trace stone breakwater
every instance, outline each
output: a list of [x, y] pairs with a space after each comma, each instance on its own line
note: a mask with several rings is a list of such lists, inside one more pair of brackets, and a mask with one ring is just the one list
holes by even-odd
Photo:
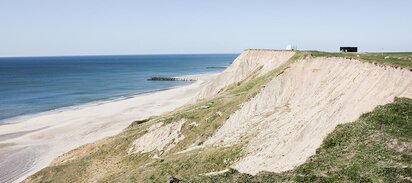
[[155, 77], [151, 77], [146, 80], [153, 81], [197, 81], [194, 79], [188, 78], [172, 77], [161, 77], [153, 76]]

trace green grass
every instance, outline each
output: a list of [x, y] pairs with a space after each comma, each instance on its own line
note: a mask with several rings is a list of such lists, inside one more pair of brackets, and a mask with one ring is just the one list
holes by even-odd
[[323, 142], [322, 146], [318, 149], [316, 154], [309, 159], [303, 164], [290, 171], [278, 174], [274, 173], [263, 172], [255, 176], [240, 173], [235, 170], [216, 176], [199, 176], [186, 181], [189, 182], [297, 182], [405, 182], [412, 182], [412, 99], [402, 98], [396, 98], [393, 103], [382, 106], [378, 106], [374, 111], [364, 114], [355, 122], [338, 126]]
[[[157, 117], [152, 117], [148, 120], [138, 121], [133, 122], [127, 129], [120, 134], [77, 149], [69, 152], [67, 156], [73, 156], [77, 157], [62, 163], [57, 163], [38, 172], [29, 178], [28, 182], [53, 182], [57, 181], [64, 182], [80, 182], [90, 180], [90, 179], [101, 182], [164, 182], [170, 176], [175, 176], [185, 179], [190, 179], [200, 174], [225, 169], [238, 160], [243, 156], [242, 146], [247, 143], [246, 139], [234, 146], [222, 148], [210, 148], [192, 151], [182, 154], [175, 154], [194, 144], [201, 144], [215, 132], [231, 114], [240, 108], [241, 104], [255, 96], [264, 85], [277, 75], [282, 73], [289, 65], [305, 55], [298, 52], [295, 56], [278, 68], [260, 77], [257, 76], [257, 69], [253, 74], [243, 81], [232, 85], [224, 89], [223, 92], [216, 97], [208, 100], [201, 101], [193, 105], [183, 107], [171, 113]], [[180, 121], [182, 118], [187, 120], [181, 131], [185, 138], [177, 144], [174, 148], [160, 156], [160, 158], [151, 158], [158, 152], [154, 152], [143, 154], [127, 154], [128, 150], [134, 140], [142, 136], [152, 124], [162, 122], [165, 124], [173, 122]], [[198, 126], [188, 125], [193, 122], [197, 122]]]
[[314, 57], [343, 57], [362, 60], [363, 61], [372, 62], [380, 64], [387, 65], [412, 68], [412, 52], [404, 52], [382, 53], [335, 53], [327, 52], [311, 51], [306, 52], [308, 53]]

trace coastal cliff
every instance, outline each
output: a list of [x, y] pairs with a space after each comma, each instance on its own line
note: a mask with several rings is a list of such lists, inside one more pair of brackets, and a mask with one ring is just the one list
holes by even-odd
[[[159, 116], [152, 117], [140, 123], [133, 123], [120, 134], [78, 148], [59, 157], [48, 167], [28, 178], [26, 182], [65, 180], [69, 182], [92, 182], [96, 181], [111, 182], [165, 182], [171, 175], [187, 181], [199, 182], [200, 181], [219, 182], [243, 180], [260, 180], [263, 172], [273, 172], [264, 176], [270, 180], [299, 181], [301, 176], [305, 180], [305, 172], [294, 173], [295, 169], [305, 165], [318, 156], [328, 136], [334, 135], [336, 126], [355, 121], [364, 114], [381, 105], [389, 105], [398, 97], [412, 98], [412, 73], [409, 67], [373, 63], [366, 59], [342, 56], [316, 56], [320, 53], [264, 50], [246, 50], [224, 71], [214, 79], [204, 83], [191, 100], [196, 102]], [[401, 151], [395, 149], [393, 153], [403, 153], [400, 159], [386, 159], [405, 163], [397, 167], [401, 172], [403, 167], [411, 168], [410, 161], [405, 161], [406, 155], [412, 151], [410, 139], [404, 141], [403, 136], [396, 140], [405, 148]], [[403, 99], [398, 110], [394, 110], [393, 115], [398, 115], [401, 122], [410, 123], [410, 111], [412, 104], [408, 99]], [[307, 177], [326, 177], [334, 171], [340, 171], [331, 167], [325, 171], [307, 173]], [[367, 180], [380, 180], [379, 173], [371, 172]], [[398, 136], [388, 133], [389, 140], [381, 139], [383, 144]], [[375, 131], [380, 135], [374, 139], [379, 139], [388, 132]], [[396, 166], [392, 164], [385, 165], [386, 160], [381, 160], [381, 166]], [[375, 119], [370, 119], [374, 125]]]
[[240, 54], [240, 55], [233, 63], [212, 81], [202, 88], [198, 95], [196, 99], [203, 99], [212, 97], [219, 93], [226, 91], [227, 87], [242, 81], [254, 74], [261, 76], [278, 67], [283, 64], [291, 58], [296, 52], [290, 51], [284, 51], [262, 50], [246, 50]]

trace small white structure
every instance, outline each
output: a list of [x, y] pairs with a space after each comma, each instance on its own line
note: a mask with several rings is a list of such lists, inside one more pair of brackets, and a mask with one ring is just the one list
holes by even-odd
[[295, 46], [291, 44], [289, 44], [288, 46], [287, 44], [286, 50], [292, 50], [290, 51], [296, 50], [296, 46]]

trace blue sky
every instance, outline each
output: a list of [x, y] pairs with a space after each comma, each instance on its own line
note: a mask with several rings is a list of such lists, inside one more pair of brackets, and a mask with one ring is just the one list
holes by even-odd
[[261, 0], [149, 0], [69, 0], [0, 0], [0, 56], [78, 55], [142, 54], [199, 53], [237, 53], [247, 48], [284, 49], [287, 44], [295, 44], [300, 49], [308, 49], [328, 51], [337, 51], [339, 46], [359, 46], [361, 51], [412, 51], [412, 0], [364, 0], [360, 1], [350, 0], [341, 1], [329, 0], [295, 0], [291, 1]]

